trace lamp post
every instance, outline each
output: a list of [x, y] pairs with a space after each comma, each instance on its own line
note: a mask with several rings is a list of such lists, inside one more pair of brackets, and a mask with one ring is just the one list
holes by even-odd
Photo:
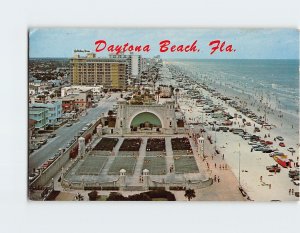
[[215, 136], [215, 156], [216, 154], [216, 145], [217, 141], [216, 136], [216, 128], [214, 123]]
[[240, 180], [240, 142], [239, 145], [239, 151], [235, 151], [232, 153], [238, 153], [238, 158], [239, 156], [238, 161], [238, 179], [239, 187], [241, 187]]
[[240, 142], [239, 144], [239, 187], [240, 185]]

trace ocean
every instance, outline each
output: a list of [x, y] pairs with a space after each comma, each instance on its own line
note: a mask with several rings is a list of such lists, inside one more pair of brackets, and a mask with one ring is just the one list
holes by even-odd
[[219, 86], [225, 88], [232, 88], [236, 91], [250, 95], [257, 100], [267, 104], [275, 109], [290, 113], [297, 116], [299, 112], [299, 60], [255, 60], [237, 59], [235, 60], [170, 60], [170, 63], [179, 67], [187, 73], [192, 78], [201, 82], [214, 86]]

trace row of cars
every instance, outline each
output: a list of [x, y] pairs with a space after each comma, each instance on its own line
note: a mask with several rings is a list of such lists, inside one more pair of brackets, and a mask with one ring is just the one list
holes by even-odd
[[290, 177], [292, 182], [296, 185], [299, 186], [299, 168], [295, 168], [297, 169], [291, 170], [289, 172], [289, 177]]
[[34, 169], [32, 173], [29, 176], [29, 182], [31, 182], [35, 180], [43, 170], [47, 168], [60, 156], [61, 152], [60, 151], [56, 152], [53, 156], [54, 157], [52, 157], [45, 162], [38, 168]]
[[237, 111], [242, 113], [246, 116], [251, 119], [258, 124], [261, 125], [265, 124], [265, 121], [264, 121], [262, 116], [258, 116], [253, 112], [249, 109], [242, 106], [237, 102], [235, 101], [230, 101], [228, 104], [232, 107], [236, 109]]
[[[49, 159], [45, 162], [39, 167], [33, 170], [34, 171], [30, 174], [29, 175], [29, 182], [32, 182], [39, 176], [40, 172], [41, 172], [50, 166], [61, 154], [62, 153], [73, 145], [77, 141], [77, 137], [81, 135], [88, 129], [92, 126], [92, 123], [89, 123], [84, 127], [82, 129], [77, 136], [76, 136], [67, 143], [64, 148], [62, 148], [58, 151]], [[56, 136], [55, 134], [54, 138]]]
[[39, 149], [48, 142], [48, 139], [56, 137], [56, 134], [54, 133], [50, 133], [52, 134], [49, 134], [47, 138], [44, 138], [38, 141], [33, 142], [30, 146], [29, 151], [29, 153], [33, 153], [32, 152]]

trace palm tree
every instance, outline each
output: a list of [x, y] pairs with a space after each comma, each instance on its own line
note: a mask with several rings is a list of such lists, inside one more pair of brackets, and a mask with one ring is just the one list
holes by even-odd
[[187, 189], [185, 192], [185, 195], [184, 196], [189, 199], [188, 200], [189, 202], [191, 199], [196, 197], [194, 189], [189, 189], [191, 188]]

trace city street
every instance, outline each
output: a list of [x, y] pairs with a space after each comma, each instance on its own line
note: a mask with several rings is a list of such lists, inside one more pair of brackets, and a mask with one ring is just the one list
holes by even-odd
[[118, 93], [114, 93], [108, 98], [101, 99], [96, 108], [92, 108], [87, 111], [87, 115], [80, 117], [79, 121], [75, 123], [70, 127], [63, 126], [55, 131], [57, 137], [50, 139], [48, 139], [48, 143], [40, 148], [40, 149], [36, 151], [29, 156], [28, 172], [30, 173], [33, 168], [37, 168], [50, 158], [54, 156], [54, 155], [59, 149], [64, 147], [69, 141], [73, 139], [76, 134], [88, 123], [92, 122], [100, 117], [101, 113], [105, 113], [112, 108], [112, 107], [116, 102], [120, 94]]

